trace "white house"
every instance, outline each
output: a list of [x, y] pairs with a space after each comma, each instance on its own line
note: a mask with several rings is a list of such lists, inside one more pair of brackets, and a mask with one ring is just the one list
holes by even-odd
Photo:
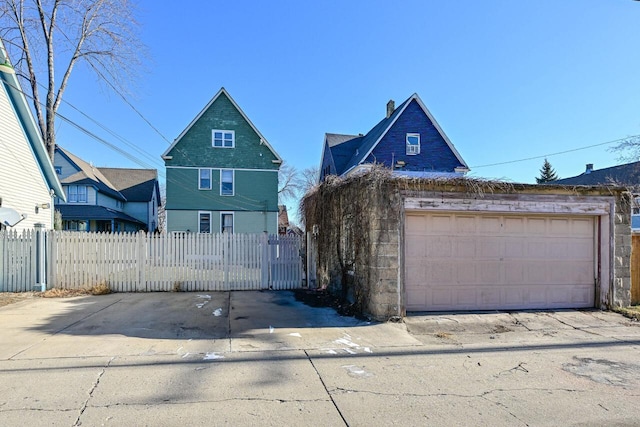
[[47, 229], [53, 229], [53, 204], [55, 195], [65, 201], [65, 195], [52, 163], [48, 156], [41, 134], [24, 95], [3, 43], [0, 38], [0, 207], [5, 212], [10, 210], [18, 213], [23, 219], [13, 226], [13, 221], [0, 224], [0, 228], [20, 231], [33, 228], [37, 224], [41, 224]]

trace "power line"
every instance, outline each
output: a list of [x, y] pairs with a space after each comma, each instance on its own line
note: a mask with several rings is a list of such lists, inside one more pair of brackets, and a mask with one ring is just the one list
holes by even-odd
[[563, 151], [557, 152], [541, 155], [520, 159], [488, 164], [469, 167], [472, 169], [476, 169], [479, 168], [496, 166], [515, 163], [545, 158], [558, 155], [565, 154], [578, 151], [596, 147], [601, 146], [608, 145], [616, 143], [621, 143], [628, 140], [635, 138], [640, 138], [640, 135], [634, 135], [626, 137], [611, 141], [581, 147]]

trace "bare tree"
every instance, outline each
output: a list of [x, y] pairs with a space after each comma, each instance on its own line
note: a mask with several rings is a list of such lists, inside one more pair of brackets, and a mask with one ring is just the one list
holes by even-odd
[[619, 153], [618, 159], [619, 161], [632, 162], [638, 161], [640, 158], [640, 136], [636, 135], [637, 136], [631, 136], [621, 140], [614, 146], [610, 148], [610, 152], [611, 151]]
[[280, 167], [278, 175], [278, 195], [279, 203], [283, 203], [285, 199], [295, 198], [298, 192], [300, 184], [298, 172], [295, 167], [286, 162], [283, 162]]
[[302, 196], [318, 184], [319, 176], [319, 169], [316, 165], [316, 167], [309, 167], [303, 170], [300, 175], [300, 187], [299, 189]]
[[[130, 0], [0, 0], [0, 37], [5, 39], [12, 58], [18, 58], [15, 65], [17, 74], [27, 82], [38, 124], [45, 141], [49, 156], [53, 159], [55, 144], [54, 119], [73, 70], [76, 65], [83, 62], [95, 72], [99, 78], [113, 88], [123, 88], [122, 83], [128, 81], [132, 71], [137, 69], [141, 58], [146, 52], [139, 41], [133, 5]], [[45, 93], [42, 99], [41, 88]]]

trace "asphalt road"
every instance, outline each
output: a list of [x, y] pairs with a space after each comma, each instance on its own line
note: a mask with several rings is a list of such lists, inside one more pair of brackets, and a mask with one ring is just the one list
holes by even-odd
[[376, 426], [400, 425], [453, 426], [562, 426], [640, 425], [640, 325], [614, 313], [594, 311], [527, 312], [410, 316], [402, 323], [372, 323], [338, 315], [330, 308], [313, 308], [296, 301], [291, 292], [259, 292], [122, 294], [58, 299], [31, 298], [0, 308], [0, 425], [109, 426], [261, 425]]

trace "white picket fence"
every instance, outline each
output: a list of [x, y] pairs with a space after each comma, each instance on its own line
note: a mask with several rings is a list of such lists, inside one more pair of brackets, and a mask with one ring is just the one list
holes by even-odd
[[15, 292], [32, 291], [36, 281], [36, 234], [35, 230], [27, 230], [20, 234], [10, 231], [0, 231], [0, 291], [9, 292]]
[[[273, 236], [250, 234], [216, 234], [176, 233], [166, 234], [57, 232], [45, 232], [46, 273], [46, 287], [68, 289], [88, 288], [100, 284], [108, 284], [112, 290], [121, 292], [170, 291], [212, 291], [278, 289], [293, 289], [303, 287], [302, 236]], [[33, 290], [37, 262], [33, 257], [35, 253], [35, 233], [28, 232], [21, 237], [4, 232], [0, 234], [0, 265], [3, 269], [0, 275], [0, 291], [20, 291]]]

